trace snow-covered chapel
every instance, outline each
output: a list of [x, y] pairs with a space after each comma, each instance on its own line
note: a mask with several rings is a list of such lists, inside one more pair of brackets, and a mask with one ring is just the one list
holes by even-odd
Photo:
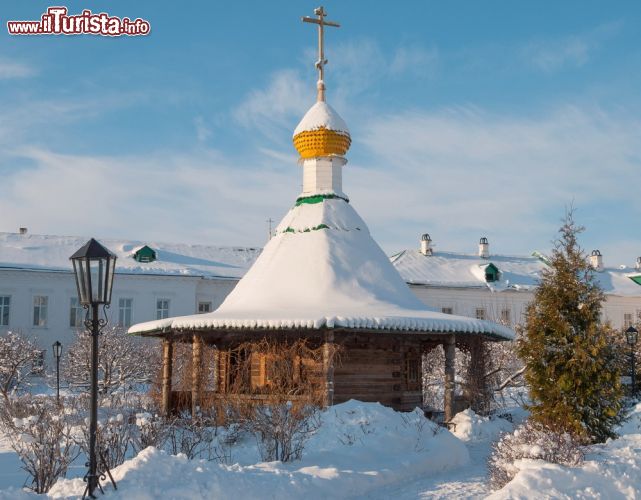
[[[293, 143], [300, 156], [303, 179], [303, 190], [256, 261], [217, 310], [210, 313], [168, 318], [134, 325], [128, 330], [133, 334], [162, 338], [163, 344], [162, 396], [164, 411], [170, 412], [178, 395], [171, 387], [174, 343], [191, 343], [193, 380], [190, 397], [192, 409], [199, 409], [205, 393], [225, 394], [233, 384], [237, 346], [268, 339], [273, 343], [301, 337], [320, 348], [335, 346], [341, 350], [340, 360], [327, 356], [314, 367], [326, 405], [350, 400], [376, 401], [400, 410], [408, 410], [422, 405], [422, 355], [441, 344], [445, 353], [445, 420], [454, 415], [454, 355], [456, 347], [469, 351], [472, 357], [477, 356], [482, 342], [513, 339], [513, 333], [509, 328], [487, 321], [432, 311], [417, 299], [370, 234], [366, 224], [353, 207], [343, 189], [342, 176], [351, 139], [347, 124], [327, 102], [324, 78], [323, 28], [336, 25], [325, 20], [325, 11], [316, 9], [317, 18], [303, 18], [319, 27], [319, 47], [317, 99], [294, 130]], [[246, 391], [252, 398], [269, 397], [269, 385], [265, 381], [272, 359], [262, 359], [256, 352], [243, 354], [252, 357], [251, 379]], [[203, 345], [213, 346], [215, 373], [203, 375]], [[203, 376], [212, 378], [202, 383]]]

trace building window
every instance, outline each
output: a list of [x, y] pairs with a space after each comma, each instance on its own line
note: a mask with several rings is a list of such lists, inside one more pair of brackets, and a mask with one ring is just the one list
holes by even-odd
[[83, 326], [84, 314], [84, 308], [80, 305], [78, 297], [71, 297], [70, 302], [70, 315], [69, 326], [73, 328], [80, 328]]
[[169, 317], [169, 309], [170, 303], [169, 299], [157, 299], [156, 310], [156, 319], [164, 319]]
[[420, 390], [421, 382], [421, 359], [420, 357], [410, 353], [406, 359], [406, 367], [405, 373], [407, 389], [410, 390]]
[[9, 326], [9, 318], [10, 302], [11, 296], [0, 296], [0, 326]]
[[507, 325], [511, 324], [511, 318], [510, 309], [502, 309], [501, 312], [501, 323], [505, 325]]
[[34, 296], [33, 301], [33, 326], [46, 326], [47, 322], [48, 296]]
[[132, 325], [132, 321], [133, 298], [119, 298], [119, 314], [118, 325], [122, 327], [128, 327]]
[[200, 314], [207, 313], [211, 312], [211, 302], [199, 302], [198, 305], [198, 313]]
[[485, 308], [476, 308], [475, 315], [476, 319], [485, 320], [486, 318], [486, 312]]
[[442, 307], [441, 310], [442, 313], [447, 314], [453, 314], [453, 308], [451, 307]]
[[626, 329], [633, 325], [633, 314], [631, 313], [624, 313], [623, 317], [624, 327]]
[[32, 361], [32, 374], [39, 375], [44, 374], [44, 366], [45, 350], [40, 350], [35, 352]]

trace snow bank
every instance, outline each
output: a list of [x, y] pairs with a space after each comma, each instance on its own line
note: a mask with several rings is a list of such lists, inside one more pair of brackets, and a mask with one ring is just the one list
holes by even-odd
[[479, 416], [472, 409], [467, 409], [459, 413], [451, 421], [452, 424], [451, 429], [453, 434], [463, 441], [469, 442], [488, 441], [493, 441], [497, 439], [501, 433], [512, 431], [513, 425], [505, 419]]
[[[118, 487], [117, 492], [107, 487], [108, 497], [128, 499], [169, 498], [173, 499], [228, 498], [342, 498], [365, 494], [382, 486], [399, 483], [417, 475], [427, 476], [467, 465], [469, 461], [468, 451], [463, 443], [446, 430], [425, 419], [421, 412], [400, 413], [376, 403], [364, 403], [352, 401], [329, 408], [323, 415], [323, 425], [309, 441], [301, 461], [288, 464], [276, 462], [247, 465], [225, 465], [199, 460], [190, 461], [184, 455], [172, 456], [154, 448], [148, 448], [113, 471]], [[79, 479], [59, 481], [48, 495], [53, 498], [68, 498], [82, 494], [84, 483]]]
[[622, 436], [615, 440], [608, 440], [605, 444], [592, 446], [583, 464], [579, 467], [566, 467], [539, 460], [519, 460], [513, 465], [520, 470], [512, 481], [489, 497], [491, 499], [542, 498], [641, 498], [641, 404], [638, 404], [631, 413], [630, 419], [617, 430]]

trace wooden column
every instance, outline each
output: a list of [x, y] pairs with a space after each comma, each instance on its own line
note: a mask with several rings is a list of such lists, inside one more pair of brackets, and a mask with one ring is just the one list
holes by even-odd
[[201, 407], [202, 385], [202, 339], [198, 334], [194, 334], [192, 341], [192, 417], [196, 416], [200, 413]]
[[172, 403], [171, 398], [172, 385], [173, 353], [173, 343], [171, 339], [163, 337], [162, 344], [162, 413], [165, 417], [169, 416], [172, 409], [171, 406]]
[[323, 367], [325, 383], [325, 392], [324, 403], [325, 407], [333, 405], [334, 397], [334, 369], [333, 354], [334, 348], [333, 344], [334, 340], [334, 335], [333, 331], [329, 331], [325, 335], [323, 346]]
[[455, 337], [452, 333], [443, 344], [445, 356], [445, 373], [444, 406], [444, 418], [446, 424], [454, 417], [455, 375]]

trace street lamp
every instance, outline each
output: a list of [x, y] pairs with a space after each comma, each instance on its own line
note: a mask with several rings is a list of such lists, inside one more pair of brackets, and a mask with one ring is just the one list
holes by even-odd
[[56, 397], [58, 405], [60, 401], [60, 380], [59, 373], [60, 359], [62, 352], [62, 345], [58, 340], [52, 345], [53, 355], [56, 361]]
[[638, 340], [638, 336], [639, 332], [634, 326], [630, 326], [625, 332], [627, 342], [631, 350], [630, 354], [631, 362], [631, 392], [634, 397], [635, 391], [635, 352], [634, 348]]
[[99, 306], [103, 305], [103, 311], [110, 305], [115, 266], [116, 256], [93, 238], [70, 257], [73, 266], [80, 304], [87, 310], [87, 315], [83, 325], [90, 330], [92, 340], [91, 351], [91, 393], [89, 442], [89, 454], [88, 471], [84, 478], [87, 484], [83, 498], [87, 496], [94, 498], [94, 492], [97, 487], [101, 489], [97, 467], [96, 442], [97, 433], [98, 379], [98, 339], [101, 330], [107, 323], [107, 317], [99, 318]]

